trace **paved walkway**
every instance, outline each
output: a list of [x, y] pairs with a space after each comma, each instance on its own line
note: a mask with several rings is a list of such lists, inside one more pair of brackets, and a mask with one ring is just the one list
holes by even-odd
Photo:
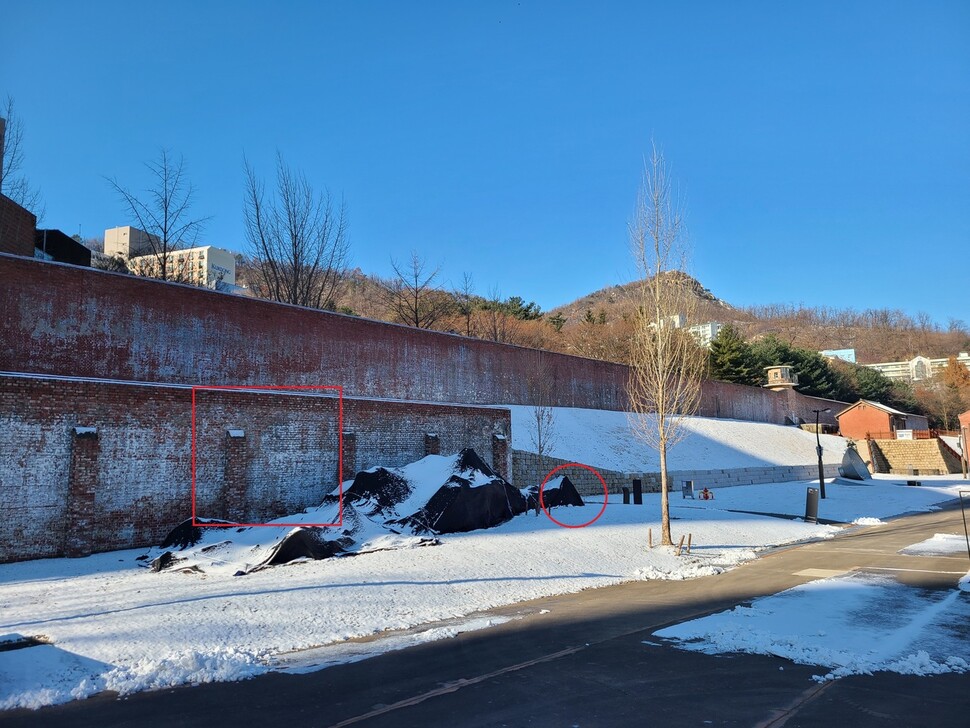
[[514, 605], [491, 613], [522, 617], [497, 627], [303, 675], [270, 675], [249, 681], [140, 694], [122, 701], [106, 696], [41, 710], [0, 713], [0, 726], [211, 726], [215, 725], [400, 726], [834, 726], [965, 726], [970, 724], [970, 675], [915, 677], [884, 673], [818, 684], [810, 679], [821, 670], [766, 656], [711, 656], [643, 643], [660, 627], [720, 610], [824, 576], [861, 569], [891, 574], [903, 582], [928, 588], [952, 588], [970, 564], [966, 555], [943, 557], [903, 556], [897, 550], [941, 532], [963, 533], [959, 508], [951, 505], [942, 511], [899, 518], [883, 526], [851, 529], [834, 539], [780, 550], [722, 575], [681, 582], [638, 582]]

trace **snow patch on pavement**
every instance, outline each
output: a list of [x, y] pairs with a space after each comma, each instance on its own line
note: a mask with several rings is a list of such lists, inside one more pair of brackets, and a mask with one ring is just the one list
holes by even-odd
[[850, 675], [888, 671], [914, 675], [970, 672], [970, 597], [960, 590], [932, 590], [909, 587], [884, 576], [861, 573], [847, 576], [814, 581], [734, 609], [660, 630], [654, 636], [677, 641], [680, 648], [714, 654], [737, 652], [776, 655], [798, 663], [829, 668], [829, 672], [815, 678], [822, 681]]
[[968, 552], [966, 535], [944, 534], [938, 533], [929, 539], [906, 547], [900, 550], [900, 554], [919, 556], [944, 556], [964, 554]]

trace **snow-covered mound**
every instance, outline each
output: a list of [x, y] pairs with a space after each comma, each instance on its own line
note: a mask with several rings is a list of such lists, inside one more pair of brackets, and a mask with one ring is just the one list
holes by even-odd
[[[318, 559], [375, 551], [437, 544], [436, 534], [469, 531], [498, 525], [527, 510], [524, 496], [498, 475], [470, 448], [451, 456], [429, 456], [401, 468], [376, 467], [359, 473], [344, 491], [342, 510], [338, 492], [330, 493], [319, 507], [272, 521], [263, 527], [233, 527], [225, 521], [198, 518], [196, 526], [189, 520], [176, 527], [157, 549], [145, 556], [154, 570], [173, 568], [236, 574], [245, 574], [262, 567], [286, 563], [299, 559]], [[308, 524], [337, 523], [341, 526], [319, 527]]]
[[472, 449], [468, 448], [453, 456], [431, 455], [401, 468], [374, 468], [358, 473], [346, 494], [346, 501], [370, 519], [380, 521], [388, 527], [409, 529], [413, 532], [438, 534], [470, 531], [499, 525], [526, 511], [526, 503], [521, 493], [493, 471]]

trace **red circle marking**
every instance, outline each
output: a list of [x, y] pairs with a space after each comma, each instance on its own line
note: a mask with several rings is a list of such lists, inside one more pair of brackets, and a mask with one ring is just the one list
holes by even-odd
[[[582, 528], [590, 525], [600, 518], [605, 511], [608, 499], [608, 489], [604, 479], [595, 469], [587, 465], [576, 463], [566, 463], [555, 468], [547, 474], [540, 487], [539, 494], [539, 502], [546, 516], [552, 521], [561, 527], [568, 528]], [[563, 523], [554, 518], [544, 503], [543, 492], [546, 484], [553, 475], [558, 471], [570, 467], [576, 467], [585, 469], [591, 472], [597, 477], [603, 486], [604, 500], [602, 507], [597, 515], [587, 522], [582, 524], [574, 525]]]

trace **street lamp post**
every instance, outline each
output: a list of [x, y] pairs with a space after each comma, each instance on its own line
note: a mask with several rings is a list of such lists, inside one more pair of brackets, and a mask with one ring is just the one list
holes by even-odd
[[820, 412], [830, 412], [830, 408], [824, 409], [817, 409], [813, 410], [816, 416], [816, 431], [818, 467], [820, 491], [820, 497], [824, 500], [826, 497], [824, 476], [823, 461], [822, 457], [823, 453], [823, 449], [820, 443], [820, 437], [819, 433], [820, 427]]

